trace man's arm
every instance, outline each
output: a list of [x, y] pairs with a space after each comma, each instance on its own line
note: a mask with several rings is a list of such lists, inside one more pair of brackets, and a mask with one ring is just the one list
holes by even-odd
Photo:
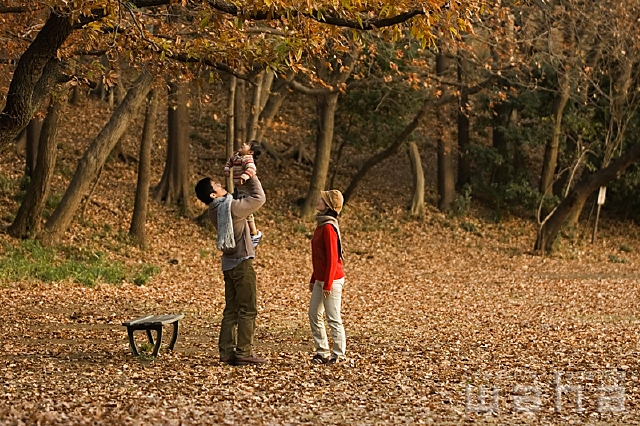
[[261, 183], [256, 175], [252, 176], [244, 185], [251, 189], [248, 196], [232, 202], [231, 209], [232, 214], [237, 217], [244, 218], [254, 213], [265, 203], [266, 199]]

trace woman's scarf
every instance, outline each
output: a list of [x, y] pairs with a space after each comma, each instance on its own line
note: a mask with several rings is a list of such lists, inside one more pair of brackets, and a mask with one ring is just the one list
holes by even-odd
[[334, 217], [329, 215], [325, 215], [319, 212], [316, 217], [318, 228], [328, 224], [332, 225], [335, 229], [337, 233], [338, 237], [338, 254], [340, 259], [344, 260], [344, 254], [341, 242], [341, 237], [338, 220]]
[[218, 223], [217, 230], [217, 248], [224, 251], [225, 250], [232, 249], [236, 246], [234, 237], [233, 224], [231, 213], [231, 202], [233, 198], [231, 194], [227, 193], [224, 197], [215, 198], [210, 204], [210, 208], [217, 208], [217, 219]]

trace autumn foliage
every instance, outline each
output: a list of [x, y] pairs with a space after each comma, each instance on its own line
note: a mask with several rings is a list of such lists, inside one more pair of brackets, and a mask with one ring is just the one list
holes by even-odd
[[[612, 5], [576, 1], [333, 1], [5, 0], [0, 7], [0, 104], [0, 349], [0, 424], [268, 424], [577, 423], [630, 424], [640, 422], [637, 313], [640, 230], [630, 219], [637, 217], [638, 99], [638, 8], [634, 1]], [[258, 300], [256, 352], [271, 361], [263, 367], [231, 367], [218, 362], [217, 339], [224, 302], [224, 287], [214, 231], [197, 216], [206, 208], [191, 194], [192, 184], [204, 176], [220, 177], [230, 150], [252, 133], [267, 149], [257, 167], [268, 201], [255, 217], [264, 237], [257, 250]], [[314, 193], [330, 187], [344, 190], [347, 202], [340, 218], [344, 243], [346, 281], [343, 296], [348, 362], [333, 366], [314, 366], [308, 318], [310, 253]], [[144, 314], [184, 313], [176, 351], [132, 357], [122, 322]], [[18, 137], [31, 121], [46, 116], [43, 137], [34, 140], [48, 149], [36, 164], [47, 173], [30, 175], [33, 146]], [[594, 231], [595, 192], [606, 184], [610, 198]], [[157, 189], [174, 178], [168, 170], [181, 171], [180, 195]], [[180, 162], [169, 161], [176, 146], [182, 146]]]

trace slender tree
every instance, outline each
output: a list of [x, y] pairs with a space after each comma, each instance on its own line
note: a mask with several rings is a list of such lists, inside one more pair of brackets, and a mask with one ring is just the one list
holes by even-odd
[[[438, 179], [438, 209], [443, 212], [451, 212], [455, 198], [455, 170], [453, 165], [454, 147], [452, 138], [447, 130], [449, 126], [448, 109], [444, 103], [443, 107], [437, 109], [437, 124], [439, 130], [437, 136]], [[443, 53], [436, 54], [436, 75], [440, 77], [446, 73], [447, 69], [446, 59]], [[441, 86], [441, 93], [446, 93], [445, 87]]]
[[[235, 100], [237, 84], [237, 80], [235, 76], [231, 76], [229, 86], [229, 95], [227, 109], [227, 127], [225, 151], [226, 157], [228, 160], [233, 155], [235, 148], [235, 110], [236, 100]], [[227, 178], [226, 176], [226, 189], [233, 194], [234, 190], [233, 173], [231, 172]]]
[[57, 155], [57, 136], [60, 114], [64, 106], [65, 99], [61, 97], [54, 97], [51, 102], [41, 128], [35, 167], [24, 197], [13, 222], [7, 232], [15, 238], [26, 238], [35, 236], [40, 231], [42, 211], [46, 202], [49, 192]]
[[425, 216], [426, 211], [425, 210], [424, 196], [425, 188], [425, 180], [422, 166], [422, 162], [416, 142], [409, 142], [409, 154], [412, 171], [413, 183], [413, 196], [410, 211], [410, 216], [420, 218]]
[[158, 101], [158, 90], [152, 89], [149, 93], [145, 116], [145, 120], [140, 145], [137, 182], [134, 208], [129, 231], [135, 245], [144, 248], [147, 244], [146, 232], [145, 227], [147, 215], [149, 189], [151, 176], [151, 148], [155, 131], [156, 125]]

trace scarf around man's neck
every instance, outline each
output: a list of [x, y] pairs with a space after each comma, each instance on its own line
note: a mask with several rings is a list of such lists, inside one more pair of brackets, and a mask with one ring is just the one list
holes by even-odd
[[344, 252], [343, 247], [341, 241], [341, 237], [339, 225], [338, 221], [335, 217], [323, 214], [322, 211], [316, 215], [317, 226], [321, 227], [328, 224], [332, 225], [335, 229], [338, 235], [338, 254], [340, 259], [344, 260]]
[[217, 208], [217, 219], [218, 223], [217, 230], [217, 243], [216, 245], [219, 250], [225, 250], [235, 248], [236, 244], [235, 243], [232, 218], [231, 213], [231, 202], [233, 198], [231, 194], [227, 193], [224, 197], [215, 198], [210, 204], [210, 208]]

